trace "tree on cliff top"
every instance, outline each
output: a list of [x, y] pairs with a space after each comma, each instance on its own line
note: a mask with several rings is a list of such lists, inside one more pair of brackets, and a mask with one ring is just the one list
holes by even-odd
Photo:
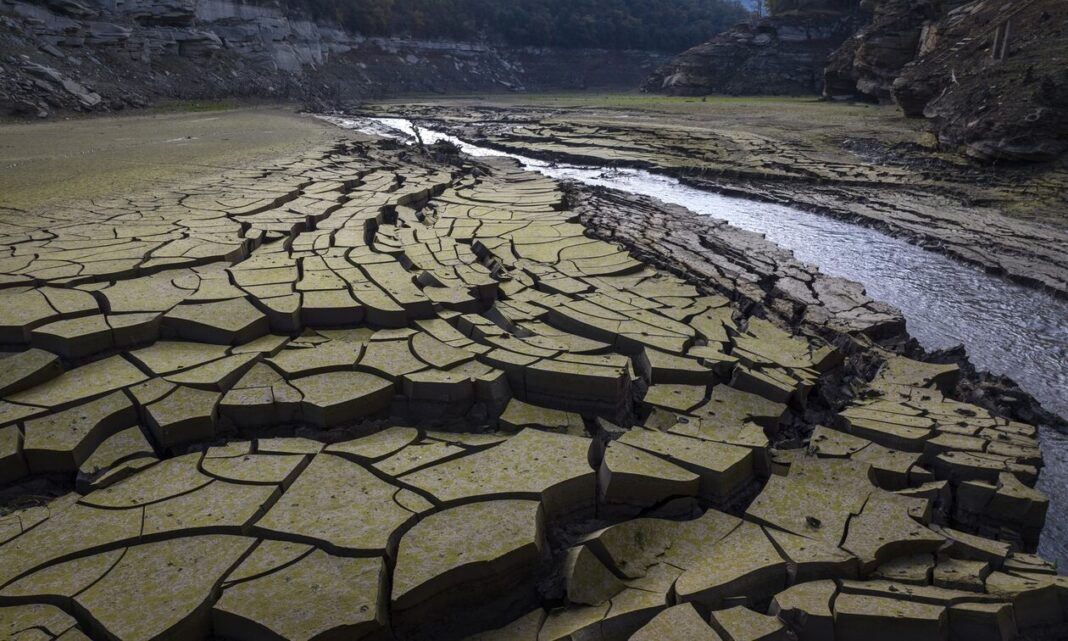
[[739, 0], [284, 0], [288, 5], [307, 11], [316, 17], [334, 19], [354, 32], [379, 36], [407, 36], [432, 39], [483, 40], [517, 46], [548, 46], [570, 48], [642, 49], [648, 50], [679, 51], [700, 43], [747, 17], [748, 11]]

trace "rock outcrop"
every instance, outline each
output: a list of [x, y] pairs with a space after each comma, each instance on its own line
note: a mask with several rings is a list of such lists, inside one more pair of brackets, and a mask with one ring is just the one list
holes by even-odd
[[[773, 4], [773, 16], [738, 26], [684, 53], [657, 70], [643, 85], [644, 91], [674, 95], [741, 94], [747, 95], [822, 94], [828, 99], [859, 100], [899, 105], [908, 116], [930, 118], [940, 145], [983, 161], [1050, 161], [1068, 148], [1068, 5], [1059, 0], [1032, 0], [1010, 3], [987, 0], [864, 0], [859, 3], [792, 0]], [[853, 33], [858, 21], [865, 23]]]
[[1056, 0], [1034, 0], [1012, 3], [977, 0], [968, 3], [921, 0], [876, 0], [873, 4], [873, 20], [837, 51], [827, 69], [824, 93], [829, 97], [847, 98], [862, 97], [885, 103], [898, 103], [908, 116], [930, 118], [942, 146], [959, 149], [979, 160], [1052, 161], [1068, 147], [1068, 6]]
[[904, 66], [915, 58], [919, 50], [922, 27], [938, 15], [937, 4], [926, 0], [866, 0], [864, 6], [872, 10], [873, 17], [870, 23], [863, 27], [833, 55], [825, 70], [824, 94], [829, 97], [854, 98], [857, 94], [884, 103], [892, 102], [892, 85]]
[[503, 91], [526, 88], [559, 89], [636, 85], [665, 58], [653, 52], [506, 48], [474, 43], [367, 37], [347, 32], [336, 23], [318, 22], [267, 4], [253, 4], [232, 0], [52, 0], [40, 3], [0, 0], [0, 115], [47, 115], [56, 111], [100, 111], [140, 106], [163, 99], [211, 99], [241, 97], [302, 100], [316, 106], [343, 104], [363, 97], [402, 92]]
[[821, 10], [817, 11], [798, 11], [761, 19], [753, 23], [743, 23], [703, 44], [688, 50], [657, 70], [642, 86], [646, 92], [691, 96], [715, 93], [777, 95], [810, 94], [818, 92], [822, 81], [822, 73], [828, 57], [853, 31], [855, 24], [851, 14]]

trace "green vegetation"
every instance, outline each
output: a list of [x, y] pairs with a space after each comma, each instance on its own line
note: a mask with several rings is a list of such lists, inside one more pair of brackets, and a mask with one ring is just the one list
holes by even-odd
[[381, 36], [404, 35], [417, 37], [465, 40], [485, 40], [520, 46], [549, 46], [569, 48], [594, 48], [680, 51], [700, 43], [745, 18], [749, 14], [738, 0], [284, 0], [293, 7], [305, 9], [317, 18], [333, 18], [355, 32]]

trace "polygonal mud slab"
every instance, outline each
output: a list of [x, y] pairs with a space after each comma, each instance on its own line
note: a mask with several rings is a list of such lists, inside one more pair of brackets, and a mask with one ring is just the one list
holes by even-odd
[[844, 594], [835, 599], [835, 637], [848, 641], [861, 641], [865, 640], [884, 641], [906, 637], [920, 641], [932, 641], [946, 638], [948, 623], [948, 615], [945, 606], [868, 596]]
[[156, 441], [164, 450], [185, 444], [209, 440], [214, 436], [217, 416], [217, 408], [221, 398], [220, 393], [184, 386], [179, 386], [166, 396], [145, 408], [146, 422]]
[[723, 632], [723, 636], [738, 641], [787, 641], [791, 638], [786, 628], [776, 617], [763, 615], [743, 606], [736, 607], [716, 611], [711, 614], [712, 625]]
[[696, 497], [700, 494], [701, 477], [696, 473], [678, 466], [659, 457], [616, 440], [609, 444], [604, 454], [598, 476], [602, 500], [605, 504], [643, 508], [651, 507], [674, 497]]
[[464, 607], [485, 606], [487, 601], [500, 599], [506, 602], [533, 586], [534, 573], [542, 560], [542, 553], [545, 546], [541, 508], [537, 501], [485, 501], [444, 510], [427, 516], [401, 538], [393, 578], [392, 596], [394, 624], [402, 629], [432, 625], [434, 621]]
[[40, 349], [32, 349], [0, 359], [0, 363], [3, 367], [0, 371], [0, 396], [6, 396], [40, 384], [61, 374], [63, 370], [58, 358], [54, 355]]
[[246, 343], [268, 333], [270, 327], [266, 316], [243, 297], [223, 301], [179, 305], [163, 316], [163, 328], [183, 339], [225, 345]]
[[316, 456], [282, 497], [256, 524], [254, 530], [267, 538], [280, 538], [312, 544], [340, 553], [361, 554], [384, 553], [397, 536], [404, 525], [416, 520], [417, 514], [397, 503], [395, 497], [402, 489], [384, 481], [361, 465], [332, 454], [324, 453]]
[[630, 638], [631, 641], [723, 641], [722, 637], [701, 617], [691, 604], [683, 604], [668, 608], [658, 615]]
[[44, 383], [23, 391], [9, 395], [6, 400], [17, 403], [47, 408], [57, 409], [144, 381], [147, 377], [126, 359], [121, 356], [114, 356], [73, 369]]
[[[291, 563], [259, 568], [251, 572], [245, 569], [246, 563], [238, 566], [234, 572], [253, 574], [249, 578], [226, 585], [211, 614], [214, 634], [237, 641], [258, 641], [264, 639], [284, 641], [309, 641], [313, 639], [361, 639], [380, 634], [386, 625], [384, 595], [387, 576], [384, 560], [380, 558], [347, 558], [334, 556], [314, 548]], [[260, 546], [269, 545], [271, 541], [263, 541]]]
[[401, 477], [403, 483], [421, 489], [444, 503], [510, 497], [521, 497], [541, 500], [547, 516], [551, 518], [590, 509], [595, 501], [595, 475], [587, 460], [591, 441], [585, 438], [527, 429], [505, 442], [490, 449], [421, 470]]
[[731, 445], [647, 430], [633, 430], [626, 433], [619, 442], [659, 456], [699, 475], [701, 479], [700, 495], [723, 504], [753, 479], [753, 454], [747, 449]]
[[831, 607], [838, 590], [836, 583], [827, 579], [797, 584], [776, 595], [772, 600], [768, 613], [777, 616], [791, 628], [797, 632], [801, 641], [815, 641], [834, 638], [834, 614]]
[[389, 381], [374, 375], [361, 372], [331, 372], [297, 379], [292, 382], [304, 397], [301, 405], [303, 418], [311, 424], [323, 428], [333, 427], [353, 422], [360, 418], [378, 413], [388, 408], [393, 399], [394, 387]]
[[57, 607], [43, 604], [29, 604], [0, 607], [0, 635], [7, 639], [23, 641], [35, 641], [39, 639], [61, 638], [65, 641], [78, 640], [80, 631], [76, 629], [76, 621], [69, 615]]
[[26, 422], [23, 428], [25, 435], [24, 454], [31, 470], [35, 472], [70, 472], [76, 470], [109, 437], [121, 429], [133, 425], [137, 417], [136, 409], [125, 394], [118, 392], [77, 407]]
[[[223, 578], [255, 541], [244, 537], [214, 535], [185, 538], [137, 546], [128, 549], [119, 562], [100, 580], [76, 597], [76, 604], [89, 613], [94, 633], [120, 639], [159, 639], [171, 641], [204, 638], [209, 633], [212, 586]], [[129, 594], [136, 594], [139, 606], [136, 610], [129, 607]]]

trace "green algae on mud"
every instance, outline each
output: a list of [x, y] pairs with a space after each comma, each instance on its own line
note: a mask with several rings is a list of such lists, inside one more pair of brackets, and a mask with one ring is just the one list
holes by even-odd
[[[631, 93], [590, 93], [511, 94], [408, 97], [403, 100], [385, 100], [366, 105], [367, 111], [397, 113], [400, 108], [410, 117], [440, 118], [450, 122], [469, 120], [464, 111], [476, 114], [484, 121], [535, 122], [550, 128], [559, 125], [629, 127], [677, 130], [729, 135], [745, 135], [767, 139], [780, 154], [762, 155], [770, 167], [791, 162], [800, 152], [820, 164], [858, 168], [887, 166], [907, 168], [921, 181], [979, 204], [993, 206], [1013, 218], [1063, 225], [1067, 194], [1068, 158], [1044, 165], [1015, 165], [981, 166], [949, 148], [941, 148], [925, 120], [905, 118], [898, 107], [854, 102], [831, 102], [812, 97], [772, 96], [730, 96], [678, 97]], [[744, 158], [731, 155], [730, 163], [740, 163]], [[907, 181], [889, 188], [912, 184]]]
[[928, 129], [923, 121], [903, 118], [897, 108], [863, 103], [832, 103], [813, 97], [775, 96], [727, 96], [681, 97], [634, 93], [573, 92], [569, 93], [550, 93], [432, 96], [410, 96], [403, 100], [375, 101], [376, 106], [409, 106], [438, 105], [454, 110], [461, 107], [493, 107], [512, 110], [533, 109], [557, 109], [579, 122], [600, 117], [621, 118], [634, 123], [658, 123], [663, 126], [692, 126], [700, 128], [748, 129], [763, 128], [811, 143], [824, 132], [846, 136], [876, 136], [889, 143], [919, 143]]

